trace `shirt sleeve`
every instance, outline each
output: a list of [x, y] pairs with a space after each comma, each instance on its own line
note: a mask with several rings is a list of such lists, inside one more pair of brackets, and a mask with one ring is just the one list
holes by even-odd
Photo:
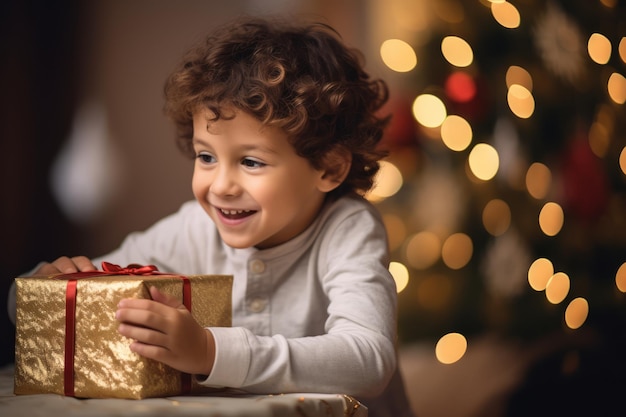
[[328, 219], [316, 241], [312, 254], [315, 272], [328, 299], [325, 333], [320, 335], [288, 338], [282, 335], [259, 336], [244, 328], [212, 328], [217, 348], [214, 370], [202, 383], [211, 386], [226, 386], [261, 393], [310, 392], [346, 393], [364, 398], [378, 395], [386, 386], [396, 369], [396, 287], [388, 269], [387, 242], [383, 224], [376, 215], [367, 210], [361, 210], [339, 219]]

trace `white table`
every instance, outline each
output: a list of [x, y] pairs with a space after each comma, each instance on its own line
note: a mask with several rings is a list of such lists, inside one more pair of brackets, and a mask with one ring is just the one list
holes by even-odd
[[212, 417], [367, 417], [367, 408], [350, 396], [338, 394], [321, 394], [303, 393], [272, 395], [246, 395], [238, 393], [216, 396], [182, 396], [163, 398], [152, 398], [140, 400], [110, 399], [79, 399], [52, 394], [28, 395], [13, 395], [13, 367], [0, 368], [0, 416], [5, 417], [66, 417], [152, 416], [175, 417], [179, 416], [192, 417], [197, 416]]

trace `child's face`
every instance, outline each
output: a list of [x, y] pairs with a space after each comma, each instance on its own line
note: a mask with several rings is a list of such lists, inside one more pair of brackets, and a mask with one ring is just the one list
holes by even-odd
[[247, 113], [237, 111], [235, 119], [211, 122], [207, 130], [207, 113], [199, 112], [194, 115], [194, 148], [196, 156], [192, 185], [194, 195], [215, 223], [224, 242], [230, 246], [237, 248], [253, 247], [266, 248], [286, 242], [300, 233], [310, 224], [319, 211], [324, 198], [323, 185], [325, 181], [323, 171], [314, 169], [308, 161], [296, 154], [285, 133], [278, 128], [265, 126]]

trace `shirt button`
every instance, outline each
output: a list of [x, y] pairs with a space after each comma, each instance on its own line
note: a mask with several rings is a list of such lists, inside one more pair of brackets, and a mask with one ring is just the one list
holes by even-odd
[[267, 303], [264, 299], [260, 298], [256, 298], [252, 300], [251, 300], [248, 307], [251, 312], [258, 313], [265, 309]]
[[254, 259], [256, 260], [251, 261], [250, 266], [251, 271], [256, 274], [264, 273], [265, 269], [265, 263], [258, 259]]

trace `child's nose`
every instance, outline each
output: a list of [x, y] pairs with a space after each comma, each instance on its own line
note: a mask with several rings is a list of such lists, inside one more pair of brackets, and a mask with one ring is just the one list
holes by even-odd
[[213, 194], [221, 196], [232, 196], [237, 195], [240, 191], [240, 187], [237, 180], [236, 174], [237, 173], [227, 167], [222, 166], [217, 169], [212, 183], [210, 189]]

